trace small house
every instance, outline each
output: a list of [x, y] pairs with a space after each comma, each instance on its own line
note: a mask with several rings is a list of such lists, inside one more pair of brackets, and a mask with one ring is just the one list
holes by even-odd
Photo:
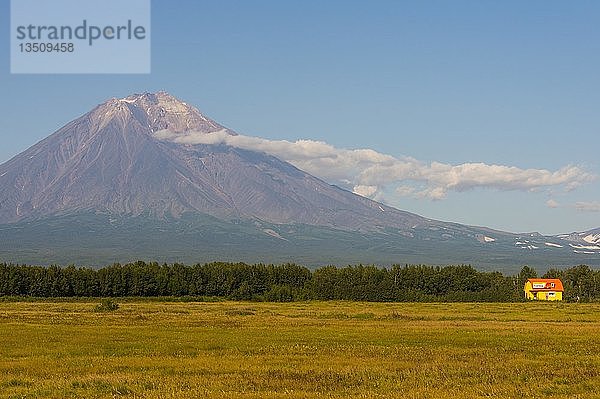
[[564, 290], [563, 285], [560, 279], [539, 279], [528, 279], [525, 284], [524, 289], [526, 299], [535, 300], [560, 301], [562, 300]]

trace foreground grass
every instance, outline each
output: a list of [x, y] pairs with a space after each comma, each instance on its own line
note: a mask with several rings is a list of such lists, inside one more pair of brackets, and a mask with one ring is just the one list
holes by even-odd
[[104, 313], [94, 312], [95, 302], [0, 302], [0, 398], [109, 398], [116, 397], [145, 398], [339, 398], [457, 398], [596, 398], [600, 396], [600, 305], [541, 303], [493, 304], [392, 304], [333, 302], [314, 302], [285, 304], [228, 302], [210, 303], [122, 302], [119, 310]]

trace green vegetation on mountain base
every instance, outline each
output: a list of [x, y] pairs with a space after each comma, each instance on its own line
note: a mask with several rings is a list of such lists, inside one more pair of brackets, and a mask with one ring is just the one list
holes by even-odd
[[[471, 237], [460, 234], [449, 238], [444, 230], [418, 230], [407, 232], [388, 228], [378, 232], [368, 233], [297, 224], [281, 225], [246, 220], [224, 221], [208, 215], [186, 214], [179, 219], [156, 220], [146, 215], [126, 217], [95, 213], [76, 213], [0, 225], [0, 260], [6, 262], [44, 265], [73, 263], [95, 267], [141, 259], [155, 260], [161, 263], [204, 263], [216, 261], [278, 264], [292, 262], [315, 268], [328, 265], [371, 264], [386, 266], [397, 264], [431, 264], [435, 265], [470, 264], [481, 270], [515, 274], [526, 264], [542, 270], [552, 266], [565, 267], [579, 264], [600, 267], [600, 257], [596, 254], [577, 254], [570, 248], [549, 247], [543, 244], [536, 250], [525, 250], [514, 245], [516, 236], [493, 234], [496, 239], [493, 243], [481, 243], [473, 235], [485, 232], [473, 230]], [[268, 229], [277, 232], [284, 240], [267, 234]]]

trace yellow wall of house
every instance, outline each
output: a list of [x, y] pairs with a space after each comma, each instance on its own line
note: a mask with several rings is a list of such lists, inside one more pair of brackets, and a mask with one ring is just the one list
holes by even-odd
[[524, 290], [526, 299], [532, 300], [535, 299], [533, 293], [531, 292], [532, 288], [532, 284], [528, 281], [525, 283]]
[[556, 292], [554, 297], [549, 299], [550, 300], [558, 301], [562, 300], [562, 292]]
[[[562, 292], [555, 292], [553, 297], [549, 292], [538, 292], [526, 291], [526, 298], [532, 300], [540, 300], [557, 301], [561, 301], [562, 299]], [[549, 295], [546, 297], [547, 293]]]

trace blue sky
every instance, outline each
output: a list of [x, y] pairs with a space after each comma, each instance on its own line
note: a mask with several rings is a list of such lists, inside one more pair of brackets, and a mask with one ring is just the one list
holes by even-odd
[[[5, 33], [1, 39], [0, 104], [4, 116], [0, 131], [0, 163], [7, 160], [109, 97], [122, 97], [135, 92], [165, 90], [200, 109], [206, 115], [244, 135], [294, 142], [299, 139], [325, 142], [338, 149], [370, 149], [398, 160], [392, 167], [409, 165], [419, 169], [420, 179], [412, 180], [403, 175], [390, 181], [381, 178], [347, 182], [349, 188], [368, 182], [374, 197], [399, 208], [433, 218], [518, 232], [560, 233], [600, 227], [600, 94], [600, 3], [596, 1], [325, 1], [226, 1], [212, 2], [155, 0], [152, 4], [152, 73], [148, 75], [10, 75], [9, 70], [9, 1], [0, 0], [0, 21]], [[309, 171], [331, 181], [336, 180], [317, 164]]]

